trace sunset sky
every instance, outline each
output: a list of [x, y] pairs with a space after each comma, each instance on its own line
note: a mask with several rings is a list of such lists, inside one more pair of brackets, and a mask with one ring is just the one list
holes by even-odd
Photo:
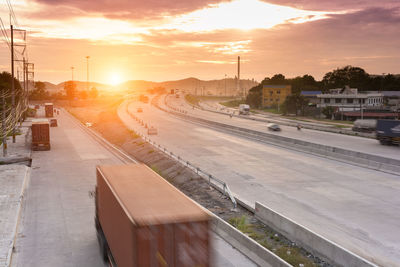
[[[28, 57], [35, 65], [35, 79], [57, 83], [71, 79], [71, 66], [75, 67], [74, 79], [86, 81], [86, 56], [90, 56], [90, 80], [105, 83], [116, 83], [127, 80], [142, 80], [161, 81], [196, 77], [202, 79], [222, 79], [226, 75], [233, 78], [236, 73], [236, 58], [240, 55], [242, 59], [242, 78], [254, 78], [259, 81], [276, 73], [282, 73], [288, 77], [310, 74], [319, 79], [327, 72], [335, 68], [350, 65], [360, 66], [370, 73], [400, 73], [400, 0], [359, 0], [355, 1], [341, 0], [236, 0], [230, 1], [208, 0], [112, 0], [11, 0], [20, 28], [28, 29]], [[6, 44], [2, 42], [0, 53], [0, 69], [9, 71], [9, 51]], [[7, 3], [2, 1], [0, 15], [7, 29], [9, 20]]]

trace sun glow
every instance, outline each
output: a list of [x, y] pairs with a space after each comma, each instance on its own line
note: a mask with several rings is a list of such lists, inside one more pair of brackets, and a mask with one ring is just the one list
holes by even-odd
[[108, 83], [112, 85], [113, 86], [115, 86], [121, 83], [122, 83], [122, 79], [120, 75], [117, 73], [111, 73], [111, 75], [110, 75]]

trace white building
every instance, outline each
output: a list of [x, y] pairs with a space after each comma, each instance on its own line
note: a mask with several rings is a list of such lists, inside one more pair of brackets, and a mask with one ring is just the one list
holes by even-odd
[[341, 111], [351, 111], [363, 109], [371, 109], [383, 107], [383, 94], [376, 92], [358, 92], [358, 89], [354, 88], [349, 88], [347, 85], [345, 88], [331, 89], [329, 93], [321, 94], [317, 95], [318, 101], [317, 107], [323, 108], [329, 106], [333, 107], [337, 107]]

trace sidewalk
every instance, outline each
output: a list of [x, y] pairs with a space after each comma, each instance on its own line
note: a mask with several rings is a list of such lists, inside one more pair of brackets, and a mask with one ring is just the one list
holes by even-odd
[[4, 165], [0, 166], [0, 244], [0, 267], [9, 266], [14, 244], [21, 211], [24, 194], [30, 177], [30, 168], [23, 165], [17, 165]]
[[19, 129], [20, 135], [16, 135], [16, 142], [14, 143], [12, 142], [12, 138], [11, 136], [7, 138], [7, 145], [8, 147], [7, 152], [7, 156], [3, 158], [3, 148], [4, 147], [0, 146], [0, 164], [21, 164], [30, 165], [31, 157], [31, 133], [30, 128], [31, 124], [31, 117], [21, 124], [23, 125]]
[[7, 156], [3, 157], [2, 145], [0, 148], [0, 221], [0, 267], [9, 266], [11, 261], [11, 257], [16, 237], [17, 229], [19, 224], [21, 211], [24, 200], [25, 191], [30, 179], [30, 167], [28, 167], [31, 162], [31, 150], [30, 146], [31, 142], [31, 135], [30, 131], [31, 121], [27, 120], [20, 128], [20, 134], [16, 136], [16, 142], [12, 143], [12, 137], [8, 137], [7, 143], [8, 147], [7, 152]]

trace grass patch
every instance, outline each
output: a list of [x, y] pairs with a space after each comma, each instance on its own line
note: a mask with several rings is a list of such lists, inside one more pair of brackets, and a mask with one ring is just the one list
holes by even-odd
[[219, 103], [224, 106], [233, 108], [238, 107], [239, 107], [240, 104], [245, 104], [245, 100], [241, 99], [235, 99], [237, 100], [233, 100], [222, 102]]
[[290, 264], [294, 266], [298, 266], [303, 263], [304, 267], [310, 267], [315, 266], [317, 265], [313, 263], [302, 255], [301, 254], [298, 248], [284, 246], [282, 247], [277, 249], [275, 253], [281, 258]]
[[155, 172], [161, 176], [163, 176], [162, 172], [157, 166], [153, 165], [152, 164], [150, 168]]
[[199, 101], [200, 101], [198, 97], [191, 95], [185, 95], [185, 100], [192, 105], [197, 106], [199, 106]]
[[152, 149], [148, 151], [148, 154], [150, 154], [154, 152], [154, 150]]

